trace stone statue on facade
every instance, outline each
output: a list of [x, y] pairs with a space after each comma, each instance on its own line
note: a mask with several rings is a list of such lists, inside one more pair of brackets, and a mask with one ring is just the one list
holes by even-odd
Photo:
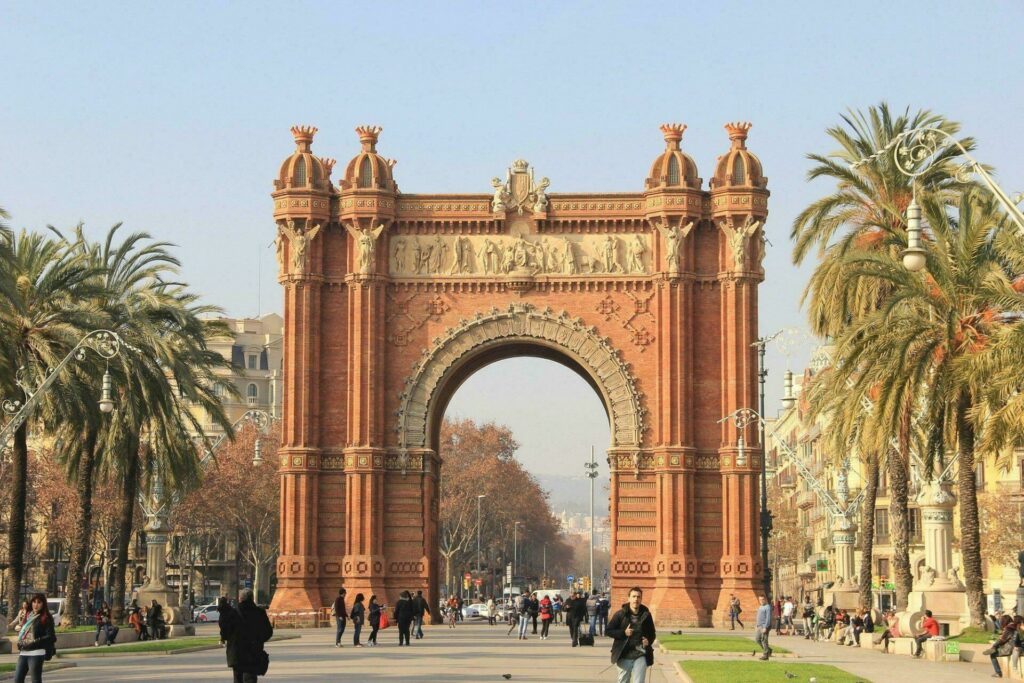
[[745, 223], [741, 228], [736, 226], [733, 218], [730, 217], [727, 221], [723, 221], [722, 227], [727, 234], [729, 240], [730, 250], [733, 258], [734, 268], [738, 270], [742, 270], [744, 266], [744, 261], [747, 239], [757, 231], [762, 222], [756, 220], [750, 215]]
[[572, 275], [577, 274], [578, 270], [576, 257], [573, 244], [571, 240], [565, 239], [563, 265], [563, 272], [568, 275]]
[[400, 274], [404, 272], [406, 268], [405, 254], [406, 248], [406, 244], [404, 239], [399, 238], [395, 240], [393, 247], [393, 264], [395, 273]]
[[496, 213], [503, 212], [506, 210], [505, 200], [506, 196], [505, 184], [497, 177], [493, 177], [491, 183], [491, 184], [494, 189], [492, 204], [492, 212]]
[[540, 182], [534, 191], [535, 197], [533, 208], [533, 213], [543, 213], [547, 211], [548, 207], [548, 198], [545, 191], [550, 184], [549, 178], [543, 176]]
[[471, 254], [471, 246], [470, 239], [464, 235], [460, 235], [455, 238], [453, 246], [454, 252], [454, 260], [449, 274], [454, 274], [471, 273], [473, 269]]
[[692, 221], [684, 226], [659, 226], [659, 229], [662, 234], [665, 241], [666, 249], [666, 260], [669, 273], [677, 273], [679, 269], [679, 252], [681, 240], [687, 236], [694, 227], [694, 222]]
[[610, 274], [616, 272], [621, 272], [622, 268], [619, 262], [618, 245], [619, 239], [611, 235], [608, 235], [602, 245], [602, 255], [604, 271]]
[[410, 257], [411, 255], [410, 266], [415, 274], [421, 274], [425, 261], [423, 254], [423, 250], [417, 237], [412, 238]]
[[307, 250], [310, 242], [316, 237], [323, 226], [319, 224], [310, 229], [304, 230], [298, 229], [293, 220], [288, 220], [286, 225], [279, 226], [281, 233], [289, 239], [292, 261], [293, 272], [301, 273], [305, 271]]
[[481, 255], [483, 272], [487, 274], [497, 273], [500, 266], [500, 248], [489, 238], [485, 238], [484, 243], [484, 248]]
[[358, 256], [359, 272], [363, 274], [367, 274], [372, 272], [374, 265], [375, 248], [377, 239], [384, 230], [384, 224], [380, 224], [372, 230], [368, 227], [364, 228], [360, 230], [345, 222], [345, 227], [355, 240], [358, 248]]

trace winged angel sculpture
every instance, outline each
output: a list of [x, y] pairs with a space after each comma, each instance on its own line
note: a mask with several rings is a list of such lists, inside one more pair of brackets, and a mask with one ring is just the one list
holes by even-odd
[[[723, 222], [722, 226], [728, 236], [735, 269], [743, 269], [747, 239], [756, 233], [762, 222], [754, 219], [751, 215], [747, 220], [743, 226], [737, 227], [733, 219], [731, 218]], [[757, 259], [759, 262], [761, 255], [760, 247], [757, 254]]]
[[345, 222], [345, 227], [355, 240], [359, 249], [359, 272], [362, 274], [369, 274], [373, 271], [376, 242], [380, 235], [385, 230], [385, 225], [381, 224], [372, 229], [368, 227], [359, 229]]
[[279, 226], [280, 234], [277, 241], [277, 252], [279, 264], [283, 267], [283, 242], [281, 235], [287, 237], [291, 248], [292, 265], [293, 271], [301, 273], [305, 271], [307, 253], [309, 244], [317, 235], [323, 226], [319, 223], [312, 228], [304, 231], [297, 228], [293, 220], [288, 220], [285, 225]]

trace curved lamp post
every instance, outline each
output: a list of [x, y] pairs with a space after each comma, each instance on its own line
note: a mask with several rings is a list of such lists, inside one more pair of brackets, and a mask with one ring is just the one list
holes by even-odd
[[[40, 402], [44, 393], [55, 381], [60, 372], [74, 360], [83, 361], [86, 357], [86, 352], [89, 348], [108, 361], [121, 353], [122, 348], [128, 348], [134, 351], [139, 350], [123, 340], [117, 333], [110, 330], [102, 329], [86, 333], [57, 366], [47, 370], [46, 376], [38, 386], [33, 387], [23, 368], [19, 369], [15, 382], [25, 394], [25, 400], [15, 399], [4, 399], [0, 405], [4, 413], [11, 415], [11, 419], [0, 430], [0, 451], [6, 450], [10, 445], [14, 434], [25, 422]], [[114, 407], [112, 378], [108, 367], [103, 376], [101, 394], [98, 404], [101, 413], [111, 413]]]

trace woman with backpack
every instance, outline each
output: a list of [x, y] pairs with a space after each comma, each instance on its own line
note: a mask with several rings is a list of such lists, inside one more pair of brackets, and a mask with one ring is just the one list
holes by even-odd
[[554, 615], [552, 602], [549, 596], [545, 595], [539, 602], [539, 615], [542, 625], [540, 638], [545, 641], [548, 637], [548, 633], [550, 625]]
[[15, 683], [25, 683], [26, 677], [31, 672], [33, 683], [42, 683], [43, 662], [53, 658], [56, 650], [56, 636], [53, 616], [49, 612], [45, 594], [37, 593], [31, 598], [31, 612], [26, 617], [18, 632], [18, 643], [19, 655], [15, 672]]
[[362, 647], [360, 640], [360, 636], [363, 625], [365, 621], [366, 611], [364, 604], [365, 597], [362, 593], [358, 593], [355, 597], [355, 601], [350, 612], [350, 618], [354, 627], [353, 641], [354, 647]]

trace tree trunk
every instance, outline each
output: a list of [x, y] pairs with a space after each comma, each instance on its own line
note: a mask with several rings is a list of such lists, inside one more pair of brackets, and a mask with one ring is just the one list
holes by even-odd
[[118, 537], [117, 557], [115, 571], [112, 606], [113, 619], [118, 622], [123, 622], [124, 616], [125, 598], [127, 591], [127, 571], [130, 545], [134, 524], [134, 515], [138, 491], [140, 463], [138, 437], [128, 439], [125, 455], [128, 459], [122, 487], [123, 496]]
[[892, 530], [893, 562], [893, 574], [895, 589], [895, 610], [906, 610], [913, 580], [909, 557], [908, 473], [905, 460], [901, 454], [895, 451], [890, 451], [886, 464], [889, 481], [890, 499], [890, 515]]
[[82, 444], [78, 466], [76, 488], [79, 498], [79, 513], [72, 536], [66, 587], [67, 613], [72, 623], [77, 623], [82, 612], [81, 593], [81, 585], [89, 557], [92, 514], [92, 500], [95, 465], [95, 454], [98, 431], [96, 427], [88, 427]]
[[27, 462], [28, 458], [27, 439], [27, 423], [23, 423], [14, 433], [14, 440], [11, 485], [11, 507], [8, 532], [8, 559], [7, 584], [9, 612], [12, 616], [21, 605], [20, 590], [24, 572], [25, 524], [27, 501]]
[[862, 556], [859, 576], [860, 596], [860, 604], [863, 609], [870, 609], [872, 605], [872, 591], [871, 586], [873, 566], [873, 544], [875, 533], [875, 516], [874, 512], [879, 478], [879, 463], [876, 455], [870, 454], [866, 463], [867, 471], [865, 486], [865, 497], [863, 502], [861, 515], [862, 523]]
[[969, 604], [971, 624], [985, 629], [986, 599], [983, 588], [980, 531], [975, 471], [975, 437], [974, 428], [967, 416], [971, 404], [967, 394], [962, 394], [957, 409], [957, 434], [959, 455], [958, 472], [957, 476], [958, 484], [961, 538], [960, 543], [967, 599]]

